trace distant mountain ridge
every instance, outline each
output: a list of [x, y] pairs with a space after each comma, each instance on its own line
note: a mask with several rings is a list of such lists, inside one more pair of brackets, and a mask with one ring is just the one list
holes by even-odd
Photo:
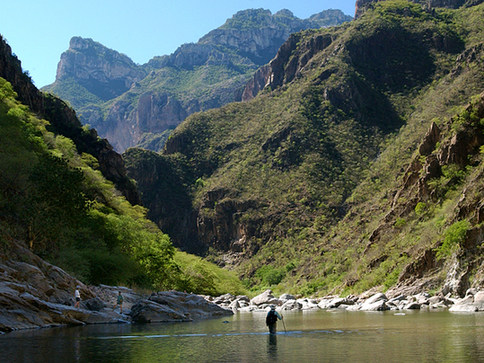
[[100, 135], [107, 138], [119, 152], [129, 147], [138, 145], [154, 150], [160, 150], [169, 132], [189, 115], [195, 112], [219, 107], [229, 102], [241, 100], [243, 87], [257, 69], [275, 56], [278, 49], [291, 33], [306, 29], [335, 25], [353, 19], [338, 10], [326, 10], [307, 19], [299, 19], [288, 10], [282, 10], [273, 14], [268, 10], [260, 9], [241, 10], [219, 28], [205, 35], [196, 43], [182, 45], [173, 54], [153, 58], [145, 65], [137, 65], [129, 57], [107, 48], [91, 39], [72, 38], [68, 50], [61, 55], [55, 82], [43, 88], [70, 102], [78, 114], [82, 122], [96, 128]]

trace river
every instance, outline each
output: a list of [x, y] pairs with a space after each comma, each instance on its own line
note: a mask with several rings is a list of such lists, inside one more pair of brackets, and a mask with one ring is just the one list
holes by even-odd
[[0, 336], [0, 362], [9, 362], [167, 362], [352, 362], [484, 362], [484, 313], [460, 314], [445, 311], [367, 312], [325, 311], [307, 312], [285, 312], [283, 322], [278, 322], [278, 334], [270, 336], [265, 326], [265, 312], [238, 313], [234, 316], [187, 323], [133, 325], [123, 324], [55, 328], [14, 332]]

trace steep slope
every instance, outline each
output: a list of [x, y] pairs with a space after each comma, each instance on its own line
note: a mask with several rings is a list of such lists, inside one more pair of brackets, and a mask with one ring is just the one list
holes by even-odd
[[99, 162], [100, 169], [104, 176], [115, 184], [119, 191], [123, 193], [127, 200], [134, 204], [139, 204], [140, 200], [135, 186], [127, 176], [121, 156], [113, 150], [112, 146], [105, 140], [99, 139], [96, 130], [84, 129], [75, 114], [74, 110], [61, 100], [41, 92], [35, 87], [28, 76], [23, 73], [20, 61], [13, 55], [10, 47], [0, 35], [0, 77], [9, 81], [18, 95], [20, 101], [29, 106], [31, 110], [50, 121], [49, 130], [73, 140], [79, 153], [85, 152], [94, 156]]
[[117, 150], [122, 151], [131, 146], [137, 145], [154, 150], [161, 150], [168, 133], [189, 115], [197, 111], [211, 109], [241, 98], [241, 90], [254, 71], [274, 57], [278, 49], [291, 33], [305, 29], [334, 25], [352, 19], [338, 10], [328, 10], [304, 20], [297, 18], [288, 9], [272, 14], [267, 9], [240, 11], [219, 28], [210, 32], [194, 44], [184, 44], [169, 56], [155, 57], [143, 66], [136, 65], [128, 58], [89, 39], [73, 38], [68, 51], [62, 54], [55, 83], [44, 88], [70, 102], [79, 114], [82, 122], [96, 128], [101, 135], [109, 140]]
[[[140, 198], [133, 182], [127, 178], [121, 156], [114, 152], [106, 140], [99, 140], [95, 131], [82, 128], [74, 112], [62, 101], [37, 90], [4, 40], [0, 38], [0, 265], [1, 274], [0, 283], [0, 330], [57, 324], [104, 321], [116, 321], [117, 317], [81, 312], [66, 305], [75, 285], [82, 284], [84, 297], [94, 297], [93, 293], [79, 281], [92, 284], [125, 284], [156, 289], [177, 289], [211, 293], [224, 293], [235, 287], [234, 293], [241, 290], [241, 284], [232, 276], [197, 258], [175, 250], [168, 236], [146, 218], [146, 209], [136, 204]], [[114, 184], [104, 176], [114, 178]]]
[[[426, 10], [419, 5], [403, 1], [387, 1], [376, 4], [356, 21], [331, 29], [309, 30], [291, 36], [267, 68], [264, 90], [247, 102], [230, 104], [219, 109], [191, 116], [174, 131], [161, 154], [129, 149], [125, 154], [129, 173], [137, 180], [152, 219], [163, 228], [172, 230], [172, 238], [177, 245], [205, 254], [219, 263], [237, 267], [242, 276], [258, 286], [276, 285], [306, 293], [323, 293], [335, 290], [359, 291], [382, 284], [387, 288], [398, 282], [413, 283], [419, 272], [419, 251], [438, 247], [452, 233], [445, 227], [468, 217], [470, 225], [465, 228], [479, 236], [471, 244], [477, 246], [482, 242], [481, 223], [469, 206], [458, 219], [446, 207], [455, 195], [433, 199], [418, 199], [412, 186], [424, 170], [435, 168], [431, 185], [452, 182], [456, 195], [465, 188], [474, 191], [474, 198], [480, 199], [478, 171], [482, 169], [480, 98], [458, 117], [467, 133], [477, 136], [471, 148], [462, 150], [461, 163], [457, 169], [443, 155], [438, 162], [417, 157], [420, 163], [412, 177], [404, 178], [404, 173], [415, 158], [414, 153], [435, 118], [439, 118], [445, 137], [432, 141], [441, 148], [453, 144], [455, 123], [451, 118], [484, 88], [482, 61], [482, 25], [483, 5], [457, 10], [436, 9]], [[420, 201], [442, 216], [440, 227], [427, 240], [419, 237], [421, 220], [408, 218]], [[476, 250], [462, 259], [470, 265], [468, 275], [475, 274], [482, 256], [478, 246]], [[451, 271], [448, 265], [438, 263], [436, 254], [430, 257], [442, 276]], [[432, 288], [443, 288], [443, 280], [432, 279]], [[173, 220], [183, 221], [183, 229], [173, 226]], [[458, 172], [468, 166], [474, 168], [469, 174]], [[184, 200], [183, 206], [176, 204], [176, 195]], [[469, 199], [463, 204], [471, 206], [477, 201]], [[398, 235], [387, 231], [398, 231], [401, 243], [394, 240]], [[457, 184], [452, 173], [459, 175]], [[463, 289], [450, 289], [460, 294]]]
[[[429, 9], [438, 7], [443, 8], [457, 9], [464, 6], [473, 6], [482, 3], [482, 0], [410, 0], [413, 2], [424, 6]], [[367, 8], [372, 8], [375, 2], [380, 1], [386, 1], [384, 0], [357, 0], [355, 8], [355, 18], [359, 17]]]

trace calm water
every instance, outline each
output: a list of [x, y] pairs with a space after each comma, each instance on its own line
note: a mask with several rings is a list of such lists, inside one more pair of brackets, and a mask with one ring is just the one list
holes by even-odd
[[394, 312], [377, 313], [312, 311], [284, 313], [285, 330], [283, 324], [279, 322], [277, 335], [269, 336], [264, 323], [265, 313], [240, 313], [231, 317], [188, 323], [133, 325], [104, 325], [81, 327], [45, 329], [11, 333], [0, 337], [0, 362], [198, 362], [379, 362], [484, 362], [484, 313], [468, 314], [458, 314], [446, 312], [406, 312], [404, 316]]

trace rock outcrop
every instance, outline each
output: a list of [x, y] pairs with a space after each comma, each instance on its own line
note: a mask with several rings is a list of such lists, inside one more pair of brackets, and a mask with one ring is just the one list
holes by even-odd
[[473, 312], [484, 311], [484, 291], [476, 291], [471, 289], [467, 291], [466, 296], [462, 299], [456, 301], [454, 305], [451, 306], [449, 310], [455, 312]]
[[[105, 286], [87, 286], [58, 267], [48, 263], [37, 256], [19, 242], [11, 242], [8, 247], [8, 253], [0, 253], [0, 333], [16, 330], [58, 326], [115, 323], [137, 323], [189, 321], [233, 314], [231, 309], [225, 309], [207, 301], [201, 296], [173, 291], [159, 292], [147, 297], [125, 287]], [[114, 308], [119, 291], [123, 296], [123, 314]], [[81, 296], [80, 308], [74, 308], [74, 291], [78, 285]]]
[[146, 71], [137, 65], [128, 57], [113, 50], [107, 48], [91, 39], [87, 39], [79, 37], [73, 37], [70, 41], [69, 49], [61, 55], [57, 70], [56, 79], [60, 82], [74, 79], [83, 87], [94, 95], [105, 101], [114, 98], [127, 91], [133, 83], [142, 79], [146, 75]]
[[222, 308], [198, 295], [174, 291], [165, 291], [153, 294], [147, 299], [139, 301], [132, 306], [130, 315], [133, 322], [138, 323], [170, 322], [185, 321], [189, 321], [213, 317], [233, 315], [233, 310]]
[[[123, 317], [111, 311], [101, 312], [98, 308], [93, 309], [93, 299], [95, 295], [91, 289], [61, 269], [44, 261], [18, 242], [12, 242], [8, 247], [8, 253], [0, 255], [0, 331], [9, 331], [13, 330], [66, 325], [79, 325], [91, 323], [113, 323], [123, 321]], [[80, 309], [74, 308], [74, 290], [79, 286], [83, 302]]]
[[[484, 142], [484, 136], [481, 125], [476, 121], [484, 117], [484, 92], [476, 103], [467, 105], [462, 113], [475, 115], [473, 121], [464, 122], [453, 135], [450, 131], [451, 126], [447, 125], [446, 129], [441, 130], [433, 122], [418, 148], [419, 154], [413, 158], [405, 173], [401, 187], [394, 195], [391, 211], [385, 216], [384, 220], [371, 234], [370, 241], [374, 242], [379, 239], [383, 231], [393, 224], [396, 218], [405, 218], [409, 213], [414, 211], [418, 203], [424, 203], [442, 198], [442, 189], [431, 188], [428, 184], [443, 176], [444, 170], [450, 167], [461, 169], [468, 167]], [[482, 227], [477, 227], [467, 232], [459, 253], [453, 256], [447, 263], [447, 274], [441, 290], [444, 294], [451, 293], [461, 297], [469, 287], [469, 271], [480, 266], [482, 258], [479, 248], [482, 242], [484, 232]], [[476, 180], [483, 177], [481, 170], [463, 191], [451, 218], [451, 222], [466, 219], [478, 226], [484, 219], [483, 205], [482, 200], [478, 196], [483, 194], [482, 186]], [[407, 265], [399, 276], [400, 285], [415, 284], [415, 280], [423, 279], [426, 274], [437, 268], [442, 268], [443, 262], [437, 258], [435, 247], [426, 249], [414, 262]]]

